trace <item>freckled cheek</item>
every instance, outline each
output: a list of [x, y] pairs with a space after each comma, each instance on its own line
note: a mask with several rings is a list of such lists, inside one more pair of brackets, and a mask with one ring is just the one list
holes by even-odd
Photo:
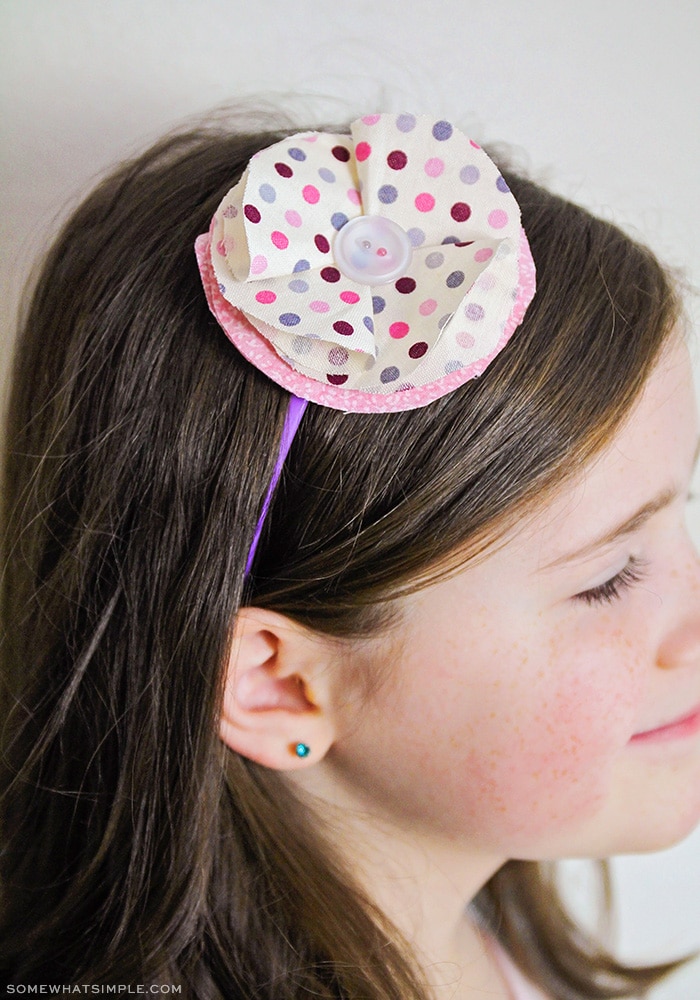
[[609, 792], [612, 772], [629, 739], [641, 689], [639, 662], [623, 644], [612, 642], [603, 649], [587, 645], [588, 656], [578, 657], [569, 649], [549, 662], [546, 668], [529, 677], [530, 684], [512, 686], [512, 709], [505, 702], [502, 712], [491, 719], [483, 716], [476, 725], [464, 772], [470, 775], [466, 793], [479, 799], [471, 805], [501, 816], [509, 832], [534, 834], [556, 827], [563, 828], [598, 811]]

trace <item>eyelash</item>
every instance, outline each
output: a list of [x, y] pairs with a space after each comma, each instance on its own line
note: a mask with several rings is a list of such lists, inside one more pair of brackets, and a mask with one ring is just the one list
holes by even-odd
[[645, 575], [646, 563], [635, 557], [630, 557], [626, 566], [617, 574], [605, 583], [576, 595], [574, 599], [590, 605], [599, 604], [608, 604], [618, 599], [624, 592], [643, 579]]

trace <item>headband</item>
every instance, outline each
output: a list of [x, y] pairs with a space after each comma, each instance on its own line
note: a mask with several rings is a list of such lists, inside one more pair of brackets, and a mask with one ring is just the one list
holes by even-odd
[[535, 292], [535, 270], [518, 205], [496, 165], [478, 145], [446, 121], [421, 116], [373, 114], [353, 122], [350, 135], [307, 132], [296, 134], [255, 154], [240, 179], [219, 204], [208, 233], [196, 239], [196, 253], [208, 304], [226, 334], [244, 357], [300, 401], [288, 412], [280, 453], [249, 556], [249, 570], [269, 504], [306, 401], [349, 412], [385, 412], [420, 408], [481, 374], [517, 329]]

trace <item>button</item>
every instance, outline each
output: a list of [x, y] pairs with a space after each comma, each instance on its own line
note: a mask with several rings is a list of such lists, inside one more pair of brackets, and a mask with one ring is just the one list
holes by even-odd
[[358, 283], [369, 285], [379, 285], [388, 283], [405, 274], [412, 257], [412, 245], [406, 232], [394, 222], [381, 216], [366, 215], [355, 218], [345, 224], [335, 237], [333, 249], [336, 265], [345, 276]]

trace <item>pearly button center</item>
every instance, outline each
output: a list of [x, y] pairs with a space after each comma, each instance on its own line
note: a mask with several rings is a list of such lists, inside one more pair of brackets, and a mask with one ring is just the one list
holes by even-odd
[[345, 276], [361, 284], [374, 285], [386, 284], [405, 274], [412, 257], [412, 245], [406, 232], [394, 222], [381, 216], [368, 215], [355, 218], [345, 224], [335, 237], [333, 249], [336, 265]]

